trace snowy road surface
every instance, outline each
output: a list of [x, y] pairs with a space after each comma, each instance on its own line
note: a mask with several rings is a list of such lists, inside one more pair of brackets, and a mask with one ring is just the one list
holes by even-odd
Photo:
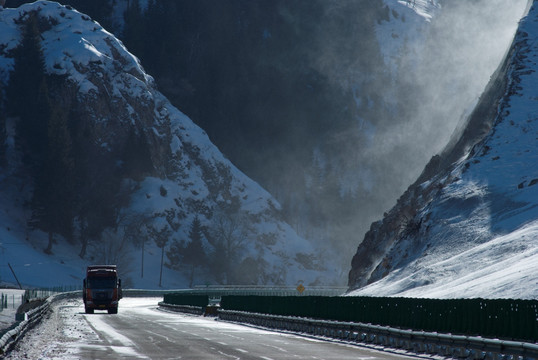
[[339, 359], [362, 359], [367, 360], [384, 359], [403, 360], [410, 357], [388, 352], [334, 342], [316, 340], [293, 335], [267, 331], [197, 316], [162, 311], [157, 308], [158, 298], [125, 298], [120, 301], [119, 315], [109, 315], [105, 312], [97, 312], [91, 315], [85, 314], [81, 300], [67, 300], [56, 303], [50, 316], [29, 332], [10, 354], [5, 358], [12, 359], [204, 359]]

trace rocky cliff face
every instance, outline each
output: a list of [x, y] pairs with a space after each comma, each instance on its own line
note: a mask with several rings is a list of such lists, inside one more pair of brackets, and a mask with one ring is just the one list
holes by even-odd
[[[502, 283], [500, 278], [489, 279], [491, 293], [480, 293], [480, 288], [474, 292], [462, 285], [459, 293], [441, 292], [439, 288], [472, 270], [477, 272], [517, 253], [532, 256], [537, 245], [522, 234], [516, 239], [502, 237], [524, 228], [533, 228], [538, 217], [536, 200], [538, 176], [536, 168], [538, 154], [535, 110], [537, 105], [534, 97], [536, 72], [534, 39], [538, 36], [536, 23], [538, 8], [534, 5], [524, 20], [504, 61], [494, 75], [471, 115], [461, 136], [453, 140], [441, 154], [433, 157], [418, 180], [401, 196], [396, 205], [379, 222], [373, 223], [354, 256], [349, 277], [350, 290], [360, 289], [353, 294], [432, 296], [433, 290], [437, 291], [435, 296], [495, 296], [495, 284]], [[466, 253], [472, 253], [475, 258], [467, 264], [456, 264], [464, 259]], [[503, 283], [504, 287], [517, 288], [517, 284]], [[522, 275], [521, 282], [533, 281]]]
[[[128, 52], [121, 42], [86, 15], [52, 2], [39, 1], [14, 9], [0, 9], [0, 83], [4, 102], [10, 102], [10, 89], [15, 86], [9, 76], [17, 71], [17, 52], [24, 40], [26, 23], [35, 20], [44, 66], [43, 70], [49, 90], [45, 92], [53, 110], [58, 108], [67, 120], [67, 133], [73, 146], [66, 153], [79, 173], [72, 175], [74, 185], [79, 177], [89, 198], [98, 189], [109, 187], [117, 190], [109, 200], [121, 193], [123, 200], [114, 202], [112, 222], [95, 233], [85, 231], [94, 218], [99, 216], [99, 208], [93, 208], [79, 196], [73, 196], [72, 231], [69, 235], [51, 234], [56, 240], [82, 244], [85, 252], [88, 245], [89, 260], [98, 261], [100, 255], [90, 250], [102, 248], [104, 237], [111, 237], [115, 243], [131, 242], [134, 247], [143, 238], [153, 244], [152, 233], [166, 232], [165, 242], [157, 245], [167, 251], [175, 244], [180, 248], [181, 240], [188, 244], [194, 218], [199, 219], [203, 230], [203, 247], [212, 260], [199, 265], [206, 278], [224, 282], [293, 284], [299, 280], [309, 283], [328, 279], [326, 269], [309, 243], [297, 235], [281, 218], [280, 206], [267, 192], [232, 165], [210, 141], [204, 131], [177, 109], [157, 90], [152, 77], [146, 74], [137, 58]], [[20, 140], [18, 109], [11, 109], [11, 117], [2, 117], [2, 153], [5, 160], [0, 170], [1, 191], [14, 191], [7, 183], [26, 182], [36, 190], [36, 179], [23, 175], [26, 165], [21, 154], [28, 151]], [[120, 245], [113, 256], [106, 254], [106, 260], [122, 260]], [[23, 196], [28, 199], [36, 196], [26, 187]], [[36, 230], [50, 231], [51, 226], [37, 226]], [[218, 259], [222, 260], [220, 269], [212, 268]], [[75, 192], [82, 193], [81, 188], [75, 188]]]

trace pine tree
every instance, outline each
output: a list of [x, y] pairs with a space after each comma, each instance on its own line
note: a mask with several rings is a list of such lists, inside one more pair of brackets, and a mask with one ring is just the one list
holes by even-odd
[[67, 1], [60, 1], [60, 3], [66, 3], [74, 7], [80, 12], [88, 15], [99, 22], [103, 27], [111, 31], [114, 25], [112, 17], [113, 11], [113, 5], [111, 0], [69, 0]]
[[207, 265], [208, 256], [203, 246], [204, 228], [198, 216], [196, 216], [193, 220], [191, 224], [188, 236], [188, 241], [183, 240], [179, 241], [175, 240], [166, 254], [169, 261], [168, 266], [176, 270], [183, 269], [187, 269], [189, 278], [189, 287], [193, 287], [196, 269]]
[[129, 2], [128, 7], [124, 14], [124, 24], [122, 40], [129, 46], [129, 50], [140, 58], [144, 58], [144, 51], [147, 44], [145, 41], [146, 34], [145, 27], [146, 21], [141, 8], [139, 0], [133, 0]]
[[69, 128], [72, 140], [74, 164], [74, 185], [76, 192], [74, 201], [75, 205], [75, 216], [79, 238], [81, 245], [79, 256], [84, 259], [90, 242], [99, 240], [104, 230], [108, 227], [113, 227], [117, 226], [120, 198], [120, 190], [121, 180], [117, 165], [118, 154], [105, 151], [92, 140], [95, 138], [94, 129], [88, 121], [81, 121], [85, 115], [75, 111], [81, 108], [81, 103], [70, 106], [74, 111], [69, 117]]
[[38, 15], [33, 12], [29, 14], [22, 30], [22, 42], [16, 50], [14, 68], [10, 75], [6, 97], [6, 111], [8, 116], [20, 118], [16, 126], [17, 147], [23, 150], [24, 158], [26, 165], [34, 165], [42, 159], [46, 145], [47, 119], [49, 115], [47, 99], [44, 95], [46, 85], [45, 80], [45, 65], [40, 40], [40, 34], [38, 26]]
[[137, 180], [140, 180], [152, 172], [153, 168], [148, 142], [144, 134], [137, 135], [135, 129], [132, 127], [129, 131], [127, 139], [125, 143], [122, 156], [123, 162], [122, 171], [124, 176]]
[[189, 233], [189, 237], [190, 241], [185, 247], [183, 256], [183, 260], [190, 268], [189, 283], [189, 287], [193, 286], [195, 272], [196, 268], [205, 265], [207, 261], [207, 256], [202, 242], [203, 236], [203, 228], [201, 224], [200, 219], [196, 216], [193, 220]]
[[6, 164], [7, 159], [6, 158], [7, 142], [6, 144], [7, 139], [6, 116], [5, 105], [6, 107], [5, 91], [5, 87], [4, 83], [0, 81], [0, 167]]
[[[0, 167], [1, 167], [6, 164], [7, 158], [6, 160], [7, 139], [6, 118], [5, 113], [3, 110], [3, 101], [0, 101]], [[2, 91], [0, 87], [0, 92]]]
[[32, 214], [29, 225], [42, 230], [48, 233], [49, 243], [45, 251], [51, 253], [55, 232], [71, 239], [72, 231], [72, 218], [70, 202], [68, 177], [70, 165], [70, 143], [65, 116], [55, 109], [49, 91], [49, 82], [51, 78], [46, 75], [44, 59], [40, 42], [39, 19], [37, 13], [31, 12], [23, 25], [21, 43], [15, 54], [15, 64], [8, 83], [6, 109], [9, 116], [18, 117], [16, 125], [16, 146], [22, 151], [24, 163], [29, 168], [34, 184], [34, 191], [31, 202]]
[[43, 84], [40, 93], [40, 101], [44, 103], [48, 116], [46, 116], [47, 124], [47, 133], [42, 136], [46, 139], [43, 160], [39, 165], [34, 182], [34, 192], [32, 200], [33, 213], [31, 223], [49, 234], [49, 242], [45, 252], [51, 254], [53, 243], [53, 234], [56, 233], [61, 235], [69, 241], [73, 241], [74, 196], [75, 192], [73, 187], [74, 173], [74, 161], [72, 155], [72, 143], [67, 124], [67, 115], [64, 109], [51, 101], [47, 86]]
[[[114, 160], [109, 156], [100, 154], [93, 144], [86, 144], [86, 149], [81, 150], [82, 143], [77, 145], [78, 148], [75, 165], [76, 172], [75, 181], [77, 191], [76, 198], [76, 217], [80, 227], [80, 232], [81, 250], [79, 254], [82, 259], [86, 254], [87, 247], [90, 241], [96, 241], [100, 239], [103, 232], [107, 227], [116, 227], [119, 208], [119, 204], [118, 195], [120, 191], [120, 183], [121, 179], [116, 175]], [[87, 154], [82, 154], [85, 150]]]

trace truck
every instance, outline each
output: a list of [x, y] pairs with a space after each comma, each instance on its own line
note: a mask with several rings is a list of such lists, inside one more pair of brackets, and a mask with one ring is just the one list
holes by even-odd
[[117, 265], [91, 265], [87, 267], [85, 279], [83, 281], [83, 301], [86, 314], [93, 314], [95, 310], [107, 310], [109, 314], [118, 314], [118, 309], [119, 301], [122, 297], [121, 279], [118, 278]]

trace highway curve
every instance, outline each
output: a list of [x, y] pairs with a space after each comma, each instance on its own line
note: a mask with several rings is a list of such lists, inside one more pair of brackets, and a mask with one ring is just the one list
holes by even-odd
[[342, 343], [317, 340], [305, 337], [258, 329], [197, 316], [168, 312], [157, 309], [158, 298], [123, 298], [120, 303], [119, 315], [112, 315], [98, 311], [94, 314], [85, 314], [81, 300], [68, 300], [57, 302], [49, 316], [23, 338], [6, 359], [205, 359], [263, 359], [267, 360], [300, 359], [332, 359], [336, 360], [355, 359], [388, 359], [401, 360], [413, 357]]

